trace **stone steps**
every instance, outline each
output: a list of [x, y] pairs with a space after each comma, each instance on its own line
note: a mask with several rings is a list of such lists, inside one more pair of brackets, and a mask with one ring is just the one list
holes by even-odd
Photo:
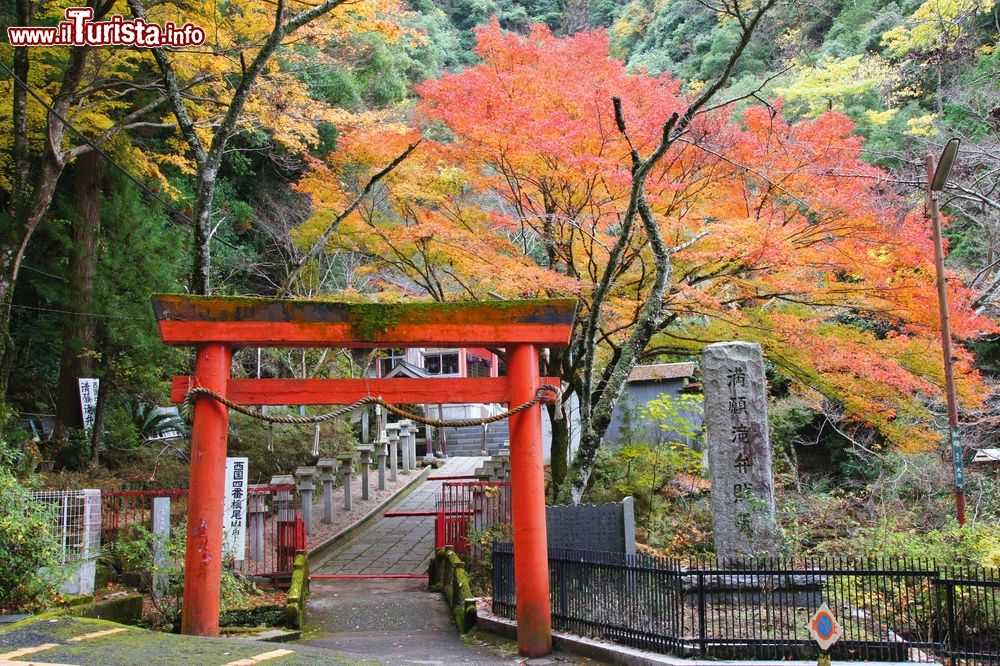
[[[482, 426], [469, 426], [471, 427], [451, 428], [444, 429], [449, 457], [481, 456], [482, 447]], [[490, 425], [487, 435], [487, 449], [489, 455], [494, 455], [501, 449], [509, 446], [509, 432], [507, 422], [502, 421]]]

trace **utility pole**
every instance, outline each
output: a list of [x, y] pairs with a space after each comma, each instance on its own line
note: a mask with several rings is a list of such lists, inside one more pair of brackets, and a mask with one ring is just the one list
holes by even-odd
[[937, 164], [929, 152], [926, 157], [926, 165], [928, 180], [928, 211], [932, 227], [935, 252], [936, 279], [939, 305], [942, 350], [944, 363], [945, 387], [948, 409], [949, 438], [952, 454], [955, 490], [956, 515], [959, 526], [964, 526], [965, 520], [966, 501], [964, 489], [963, 450], [960, 438], [958, 419], [958, 407], [955, 387], [949, 312], [944, 269], [944, 257], [938, 201], [938, 193], [944, 189], [958, 150], [959, 140], [954, 138], [947, 143]]

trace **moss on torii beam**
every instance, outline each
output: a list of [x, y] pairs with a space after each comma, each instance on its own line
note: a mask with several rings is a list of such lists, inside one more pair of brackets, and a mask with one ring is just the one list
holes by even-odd
[[211, 341], [254, 346], [404, 347], [427, 346], [480, 346], [525, 343], [551, 347], [567, 346], [577, 306], [574, 299], [382, 303], [287, 299], [234, 296], [153, 295], [152, 302], [162, 339], [172, 345], [195, 345]]

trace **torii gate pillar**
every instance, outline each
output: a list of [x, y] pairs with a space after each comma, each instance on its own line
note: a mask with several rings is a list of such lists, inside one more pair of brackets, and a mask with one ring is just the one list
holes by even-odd
[[[228, 419], [228, 408], [214, 400], [200, 396], [195, 401], [192, 430], [190, 481], [184, 585], [184, 603], [182, 609], [182, 633], [190, 635], [217, 636], [219, 628], [222, 535]], [[193, 385], [211, 389], [226, 396], [231, 364], [231, 347], [222, 343], [209, 343], [198, 347]], [[197, 598], [199, 603], [188, 603]]]
[[[530, 657], [544, 656], [552, 651], [549, 573], [547, 543], [542, 439], [540, 406], [536, 405], [510, 418], [510, 447], [513, 538], [518, 651], [520, 655]], [[540, 385], [538, 351], [535, 345], [524, 344], [508, 348], [507, 365], [512, 407], [533, 399]]]

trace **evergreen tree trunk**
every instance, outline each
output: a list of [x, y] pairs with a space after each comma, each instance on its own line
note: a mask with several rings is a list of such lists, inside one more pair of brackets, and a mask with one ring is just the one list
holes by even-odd
[[95, 322], [88, 314], [92, 308], [98, 244], [101, 223], [100, 199], [105, 161], [95, 150], [81, 156], [77, 161], [74, 197], [74, 207], [78, 217], [73, 226], [73, 246], [70, 252], [67, 309], [77, 313], [67, 315], [64, 323], [55, 429], [57, 437], [65, 436], [67, 429], [83, 427], [78, 390], [78, 378], [93, 376], [93, 358], [88, 352], [95, 350]]

